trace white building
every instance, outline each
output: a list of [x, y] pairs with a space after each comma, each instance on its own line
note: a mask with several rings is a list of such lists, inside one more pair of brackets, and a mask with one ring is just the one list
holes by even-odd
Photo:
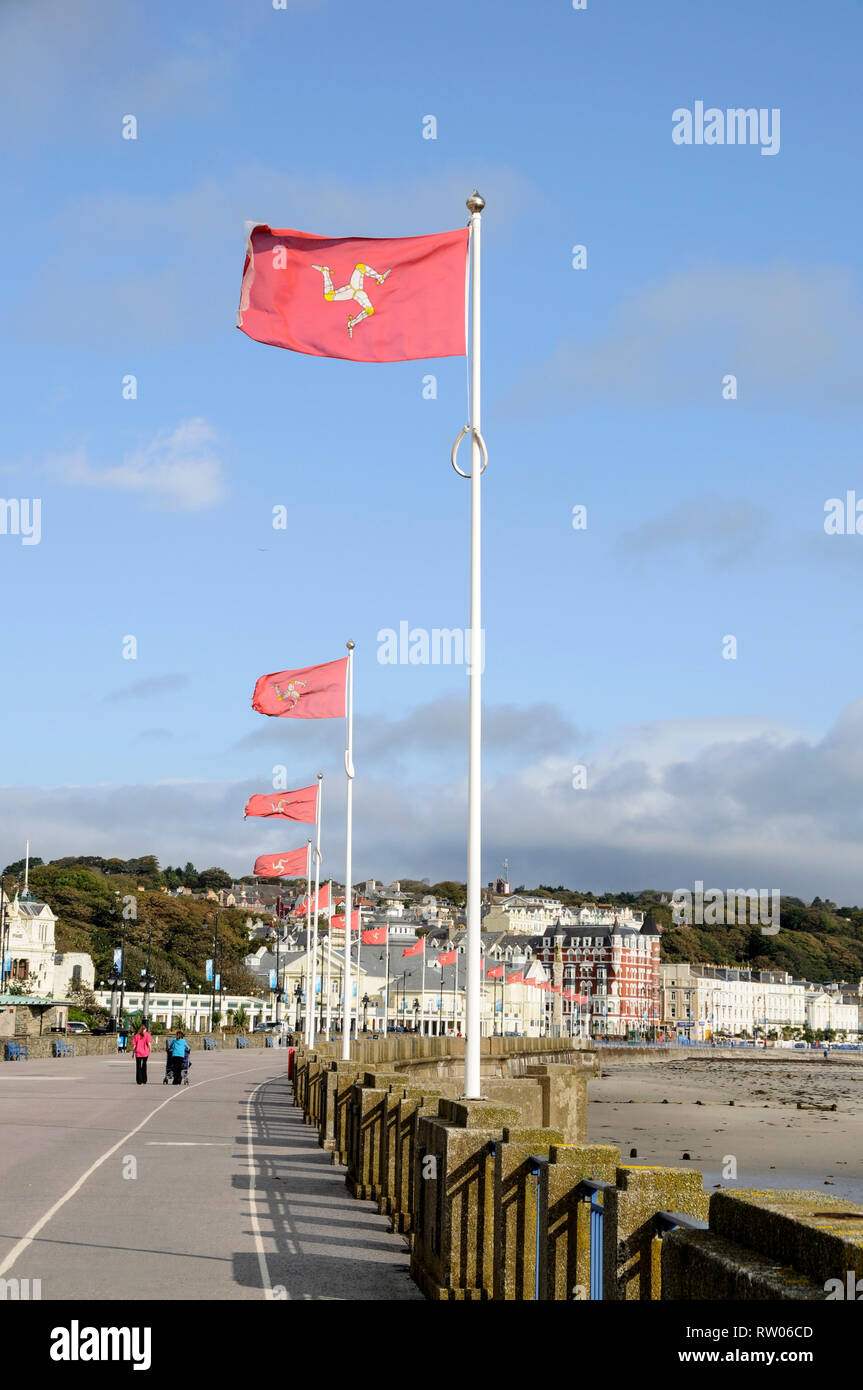
[[50, 998], [66, 999], [75, 986], [92, 989], [95, 978], [95, 969], [91, 956], [82, 952], [58, 953], [55, 949], [55, 935], [57, 918], [48, 904], [36, 901], [28, 894], [5, 904], [4, 984], [26, 985], [31, 995]]
[[781, 971], [759, 971], [679, 963], [661, 965], [662, 995], [662, 1019], [665, 1026], [701, 1041], [712, 1036], [770, 1036], [781, 1038], [784, 1030], [802, 1030], [807, 1026], [815, 1031], [830, 1028], [839, 1034], [856, 1035], [859, 1024], [859, 1007], [842, 996], [841, 992], [798, 980]]
[[551, 927], [596, 927], [605, 928], [617, 925], [641, 929], [644, 922], [644, 912], [605, 903], [593, 903], [574, 908], [565, 907], [560, 901], [516, 893], [496, 904], [487, 915], [483, 925], [484, 930], [500, 930], [521, 935], [544, 936]]
[[805, 1004], [807, 1025], [814, 1031], [831, 1029], [834, 1033], [856, 1040], [860, 1025], [860, 1007], [843, 999], [841, 993], [834, 989], [827, 989], [817, 986], [809, 986], [806, 992]]
[[[209, 993], [192, 992], [172, 993], [155, 990], [150, 993], [148, 1016], [150, 1021], [162, 1023], [169, 1029], [183, 1028], [187, 1032], [209, 1032], [211, 1015], [214, 1005], [213, 996]], [[229, 1022], [227, 1015], [243, 1007], [246, 1011], [250, 1030], [257, 1023], [274, 1021], [275, 1015], [272, 1000], [257, 997], [223, 993], [215, 1001], [215, 1008], [220, 1010], [223, 1024]], [[123, 1001], [124, 1013], [135, 1014], [143, 1009], [144, 997], [139, 988], [125, 993]], [[105, 1009], [110, 1009], [112, 1002], [111, 992], [107, 990], [95, 990], [96, 1001]], [[119, 1004], [119, 994], [113, 1000], [115, 1006]]]
[[55, 998], [66, 998], [78, 989], [94, 990], [95, 981], [95, 967], [92, 958], [86, 953], [70, 952], [68, 953], [56, 953], [54, 957], [54, 984], [53, 993]]

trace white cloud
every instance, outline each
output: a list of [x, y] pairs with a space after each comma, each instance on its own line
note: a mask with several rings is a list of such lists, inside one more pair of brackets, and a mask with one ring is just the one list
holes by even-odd
[[[664, 720], [621, 730], [603, 745], [580, 756], [576, 748], [514, 750], [515, 770], [487, 776], [484, 800], [484, 878], [491, 878], [507, 855], [516, 881], [562, 883], [592, 890], [684, 887], [701, 878], [711, 886], [775, 888], [807, 898], [820, 894], [844, 903], [861, 901], [859, 865], [863, 816], [863, 700], [844, 709], [821, 739], [766, 719]], [[248, 872], [255, 853], [302, 844], [304, 827], [266, 821], [242, 822], [242, 807], [257, 783], [174, 782], [131, 787], [7, 788], [0, 790], [0, 835], [8, 861], [15, 858], [24, 824], [37, 854], [46, 859], [69, 853], [138, 854], [155, 851], [163, 862], [220, 863], [236, 873]], [[464, 877], [466, 797], [462, 750], [441, 759], [436, 778], [401, 777], [357, 757], [354, 831], [356, 876]], [[343, 805], [339, 794], [324, 799], [324, 872], [339, 876], [343, 859]], [[570, 771], [577, 760], [588, 765], [588, 791], [573, 790]], [[338, 759], [322, 762], [328, 787], [342, 787]], [[425, 746], [422, 709], [412, 717], [419, 744]], [[428, 707], [429, 727], [440, 727], [441, 708]]]
[[167, 510], [199, 510], [214, 506], [223, 500], [226, 491], [222, 466], [216, 451], [218, 437], [215, 429], [202, 419], [196, 418], [181, 422], [173, 431], [162, 430], [149, 442], [124, 456], [122, 464], [99, 468], [90, 463], [83, 448], [71, 455], [51, 461], [48, 466], [68, 484], [88, 486], [138, 494]]
[[510, 410], [566, 411], [587, 404], [626, 404], [663, 409], [680, 404], [722, 405], [721, 384], [726, 373], [738, 376], [739, 399], [750, 405], [857, 403], [863, 378], [863, 338], [860, 327], [861, 295], [850, 273], [834, 268], [776, 265], [760, 268], [701, 267], [677, 272], [644, 287], [617, 306], [609, 326], [590, 339], [564, 341], [546, 362], [531, 371], [507, 400]]
[[142, 136], [181, 113], [195, 117], [222, 105], [233, 60], [234, 45], [221, 41], [210, 25], [182, 30], [182, 20], [168, 48], [162, 23], [149, 5], [109, 0], [38, 0], [5, 0], [0, 11], [0, 48], [3, 54], [3, 81], [0, 87], [0, 142], [19, 151], [43, 140], [57, 141], [95, 134], [103, 139], [107, 129], [120, 143], [122, 115], [132, 113], [139, 118]]
[[395, 200], [391, 181], [358, 179], [351, 169], [341, 181], [337, 174], [302, 176], [259, 165], [249, 165], [167, 195], [110, 193], [77, 197], [45, 227], [45, 244], [53, 249], [41, 259], [32, 279], [19, 280], [20, 302], [9, 311], [10, 331], [24, 341], [44, 344], [46, 332], [56, 346], [68, 343], [103, 356], [134, 341], [139, 351], [213, 340], [233, 334], [243, 265], [245, 220], [255, 220], [338, 236], [393, 236], [431, 233], [466, 223], [465, 198], [475, 179], [493, 204], [504, 236], [516, 235], [518, 220], [536, 199], [529, 181], [508, 167], [488, 164], [475, 169], [466, 163], [433, 175], [402, 183]]

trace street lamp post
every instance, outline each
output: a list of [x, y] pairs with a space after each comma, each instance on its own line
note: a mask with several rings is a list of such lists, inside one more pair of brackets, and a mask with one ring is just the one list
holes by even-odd
[[212, 1032], [214, 1028], [216, 984], [218, 965], [218, 933], [219, 913], [216, 909], [213, 914], [214, 920], [213, 954], [212, 963], [211, 998], [210, 1031]]
[[[118, 1014], [118, 1031], [122, 1031], [123, 1025], [124, 997], [125, 985], [125, 972], [126, 918], [121, 909], [121, 954], [119, 970], [120, 976], [119, 984], [120, 992]], [[114, 915], [120, 906], [117, 900], [120, 898], [119, 890], [115, 890]]]
[[276, 980], [275, 1003], [275, 1021], [277, 1025], [280, 1023], [279, 1010], [280, 1001], [282, 997], [280, 967], [280, 933], [278, 927], [276, 930]]
[[147, 951], [146, 968], [141, 973], [144, 988], [142, 1004], [142, 1021], [149, 1026], [149, 1011], [150, 993], [155, 981], [151, 973], [151, 947], [152, 925], [148, 921], [147, 940]]
[[149, 1013], [150, 993], [155, 981], [150, 972], [149, 966], [141, 972], [141, 976], [143, 987], [142, 1014], [142, 1022], [149, 1024]]
[[0, 880], [0, 991], [1, 993], [6, 977], [6, 963], [7, 949], [6, 945], [7, 935], [7, 902], [4, 876]]
[[118, 1025], [116, 1003], [118, 986], [119, 986], [120, 973], [116, 964], [113, 964], [108, 978], [111, 994], [109, 1009], [111, 1022], [111, 1032], [118, 1032]]

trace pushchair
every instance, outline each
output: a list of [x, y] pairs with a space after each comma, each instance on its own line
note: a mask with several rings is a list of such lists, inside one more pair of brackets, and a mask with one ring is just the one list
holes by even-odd
[[[166, 1046], [166, 1068], [163, 1080], [163, 1085], [167, 1085], [172, 1084], [173, 1080], [172, 1065], [172, 1054], [169, 1040]], [[184, 1086], [189, 1086], [189, 1072], [191, 1064], [191, 1050], [185, 1054], [183, 1061], [182, 1076], [181, 1084]]]

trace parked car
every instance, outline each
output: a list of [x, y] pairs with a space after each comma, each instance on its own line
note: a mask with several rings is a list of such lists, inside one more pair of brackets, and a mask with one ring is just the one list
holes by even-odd
[[90, 1034], [90, 1027], [85, 1023], [81, 1021], [67, 1021], [66, 1032], [74, 1034]]
[[284, 1026], [282, 1023], [268, 1022], [258, 1022], [254, 1027], [252, 1031], [254, 1032], [279, 1034], [284, 1031]]

